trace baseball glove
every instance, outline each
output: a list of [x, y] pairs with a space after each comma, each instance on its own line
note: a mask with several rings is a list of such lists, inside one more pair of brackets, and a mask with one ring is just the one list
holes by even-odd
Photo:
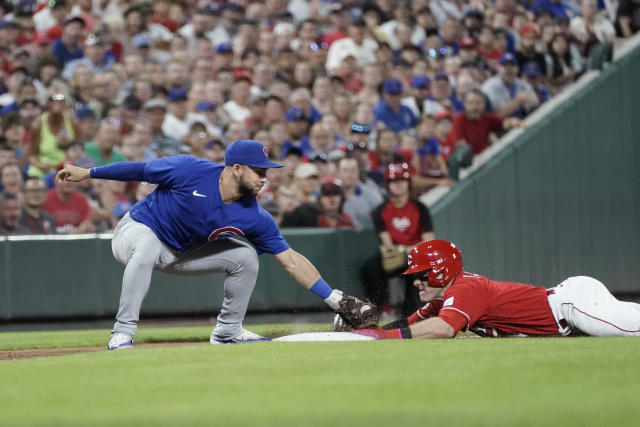
[[382, 260], [382, 266], [385, 272], [390, 273], [395, 271], [403, 267], [406, 267], [407, 261], [407, 256], [406, 252], [402, 246], [389, 246], [381, 245], [380, 249]]
[[333, 327], [335, 331], [350, 331], [354, 329], [377, 328], [379, 323], [380, 313], [374, 304], [366, 303], [353, 296], [344, 295], [339, 303], [339, 307], [336, 311], [337, 315], [334, 319]]

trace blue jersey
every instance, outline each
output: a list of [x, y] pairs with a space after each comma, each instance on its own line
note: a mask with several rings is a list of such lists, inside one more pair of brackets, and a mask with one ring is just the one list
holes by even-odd
[[232, 203], [224, 203], [220, 195], [219, 184], [220, 174], [225, 166], [205, 160], [186, 155], [181, 155], [137, 163], [121, 162], [91, 169], [91, 176], [96, 178], [145, 181], [158, 184], [157, 188], [148, 196], [134, 205], [129, 212], [132, 218], [152, 229], [161, 241], [180, 252], [210, 241], [242, 235], [254, 245], [258, 253], [278, 254], [289, 248], [271, 215], [259, 206], [255, 197], [244, 197]]

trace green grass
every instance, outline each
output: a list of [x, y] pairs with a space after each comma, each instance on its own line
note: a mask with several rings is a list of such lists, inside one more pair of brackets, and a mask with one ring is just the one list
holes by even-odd
[[[640, 395], [640, 340], [633, 338], [564, 338], [558, 339], [492, 339], [387, 341], [331, 343], [264, 343], [222, 346], [192, 346], [165, 348], [139, 348], [128, 351], [86, 353], [69, 356], [0, 362], [0, 425], [83, 426], [107, 425], [138, 426], [377, 426], [633, 426], [638, 425], [638, 399]], [[141, 330], [140, 337], [179, 336], [179, 328], [166, 328], [172, 331]], [[101, 338], [99, 345], [104, 345], [105, 331], [87, 332], [87, 339]], [[207, 339], [210, 329], [188, 328], [194, 330], [194, 337]], [[270, 325], [266, 330], [287, 330], [286, 326]], [[0, 341], [4, 346], [8, 338], [1, 333]]]
[[[65, 331], [42, 331], [20, 332], [8, 332], [0, 333], [0, 351], [7, 350], [40, 349], [80, 347], [106, 346], [110, 334], [109, 330], [99, 329], [87, 329], [89, 330]], [[208, 342], [213, 326], [190, 326], [188, 327], [140, 328], [135, 340], [135, 344], [169, 342]], [[325, 323], [309, 323], [305, 324], [293, 323], [291, 324], [264, 324], [247, 326], [252, 331], [267, 336], [273, 337], [302, 332], [326, 331], [330, 330], [330, 326]]]

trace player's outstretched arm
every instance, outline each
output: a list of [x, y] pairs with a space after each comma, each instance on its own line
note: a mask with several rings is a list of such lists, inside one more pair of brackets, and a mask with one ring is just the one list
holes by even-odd
[[320, 274], [313, 264], [305, 257], [292, 249], [288, 249], [278, 254], [274, 255], [276, 259], [291, 276], [300, 284], [322, 298], [335, 312], [341, 314], [355, 328], [371, 327], [374, 323], [377, 327], [378, 319], [378, 314], [374, 307], [350, 295], [344, 295], [342, 291], [332, 288], [320, 275]]
[[80, 182], [90, 177], [90, 171], [91, 170], [72, 165], [67, 165], [56, 174], [56, 182], [59, 183], [65, 181]]

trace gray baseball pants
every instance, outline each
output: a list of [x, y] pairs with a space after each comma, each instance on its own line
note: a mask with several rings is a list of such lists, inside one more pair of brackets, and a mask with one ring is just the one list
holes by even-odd
[[176, 275], [203, 275], [215, 273], [225, 273], [223, 305], [212, 334], [221, 339], [233, 338], [241, 333], [242, 324], [257, 277], [259, 264], [256, 251], [249, 243], [235, 239], [225, 239], [208, 242], [183, 254], [177, 254], [159, 240], [153, 231], [145, 225], [132, 219], [128, 212], [118, 224], [114, 231], [112, 242], [112, 251], [117, 261], [125, 265], [119, 307], [112, 333], [125, 333], [135, 337], [142, 302], [149, 290], [153, 269]]

